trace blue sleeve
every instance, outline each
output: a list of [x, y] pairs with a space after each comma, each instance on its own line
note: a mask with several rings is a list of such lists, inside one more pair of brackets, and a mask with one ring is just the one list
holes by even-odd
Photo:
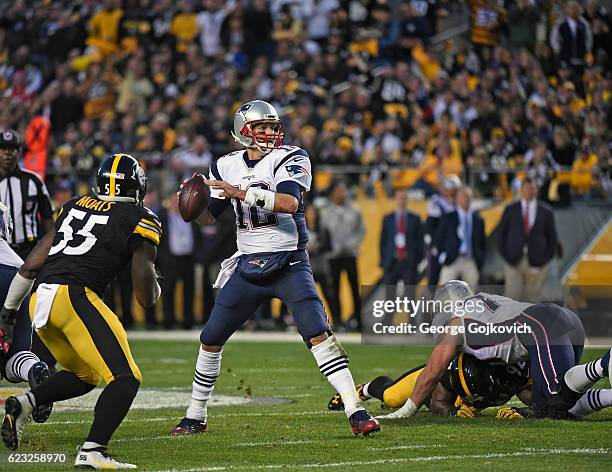
[[288, 180], [279, 183], [276, 188], [276, 193], [281, 193], [288, 194], [293, 196], [301, 203], [301, 197], [302, 187], [295, 181]]
[[212, 178], [214, 178], [216, 180], [223, 180], [220, 176], [218, 169], [217, 162], [218, 161], [213, 161], [210, 166], [209, 173], [210, 171], [211, 177]]

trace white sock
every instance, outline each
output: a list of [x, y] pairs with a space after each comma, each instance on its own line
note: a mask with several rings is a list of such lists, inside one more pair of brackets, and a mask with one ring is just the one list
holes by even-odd
[[362, 391], [362, 395], [367, 398], [371, 398], [371, 397], [368, 391], [368, 388], [370, 384], [370, 382], [368, 382], [363, 386]]
[[586, 364], [581, 364], [573, 367], [566, 372], [564, 379], [568, 387], [572, 390], [579, 393], [584, 392], [595, 384], [599, 380], [609, 375], [608, 369], [608, 365], [610, 361], [610, 351], [602, 357]]
[[348, 368], [348, 356], [337, 339], [333, 335], [321, 343], [311, 348], [311, 351], [321, 372], [325, 375], [332, 386], [341, 396], [345, 409], [345, 413], [349, 417], [357, 410], [362, 409], [359, 398], [357, 395], [354, 382], [350, 371]]
[[207, 403], [211, 396], [215, 383], [220, 372], [220, 368], [222, 356], [222, 351], [218, 352], [207, 352], [200, 346], [192, 387], [191, 401], [186, 413], [186, 417], [188, 418], [206, 422], [207, 418]]
[[32, 366], [41, 360], [36, 355], [29, 351], [19, 351], [12, 356], [6, 363], [6, 368], [7, 380], [15, 382], [28, 382], [28, 374]]
[[589, 389], [576, 403], [573, 408], [569, 410], [569, 413], [579, 418], [583, 417], [607, 407], [612, 406], [612, 389]]

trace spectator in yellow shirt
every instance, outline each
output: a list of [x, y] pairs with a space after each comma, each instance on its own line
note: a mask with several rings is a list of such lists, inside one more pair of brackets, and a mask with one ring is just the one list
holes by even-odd
[[199, 31], [197, 23], [197, 17], [193, 10], [191, 3], [187, 0], [182, 0], [179, 5], [179, 12], [173, 19], [170, 28], [170, 32], [176, 39], [176, 51], [180, 53], [186, 53], [188, 48], [189, 44], [195, 41]]
[[418, 168], [420, 175], [413, 188], [423, 190], [427, 196], [432, 195], [440, 186], [440, 181], [450, 175], [459, 175], [463, 174], [463, 164], [460, 156], [453, 152], [449, 141], [440, 141], [432, 154], [428, 154], [420, 164]]
[[[571, 111], [575, 115], [581, 112], [586, 107], [586, 102], [578, 96], [576, 95], [575, 86], [571, 81], [565, 81], [558, 90], [558, 99], [560, 103], [568, 104]], [[558, 118], [562, 118], [561, 108], [558, 104], [553, 107], [553, 111]]]
[[594, 182], [594, 174], [596, 173], [598, 165], [598, 159], [596, 155], [589, 152], [587, 148], [583, 146], [578, 149], [576, 158], [572, 164], [571, 181], [571, 186], [573, 191], [579, 194], [585, 194], [589, 192], [593, 186]]
[[124, 12], [119, 7], [119, 2], [116, 0], [105, 0], [103, 9], [97, 12], [90, 21], [89, 28], [89, 36], [90, 40], [94, 40], [96, 45], [99, 41], [103, 46], [106, 42], [113, 46], [118, 43], [119, 22]]

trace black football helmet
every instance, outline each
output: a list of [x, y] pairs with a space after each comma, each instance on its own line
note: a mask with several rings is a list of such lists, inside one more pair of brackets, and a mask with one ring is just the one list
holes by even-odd
[[105, 201], [128, 202], [143, 205], [144, 197], [146, 193], [146, 184], [147, 180], [143, 169], [135, 158], [127, 154], [115, 154], [103, 161], [98, 170], [96, 179], [97, 183], [97, 194], [98, 198]]
[[495, 364], [482, 361], [469, 354], [461, 353], [452, 360], [450, 367], [450, 382], [453, 388], [465, 403], [470, 404], [478, 408], [483, 408], [502, 405], [506, 403], [529, 383], [530, 379], [529, 369], [526, 363], [508, 364]]

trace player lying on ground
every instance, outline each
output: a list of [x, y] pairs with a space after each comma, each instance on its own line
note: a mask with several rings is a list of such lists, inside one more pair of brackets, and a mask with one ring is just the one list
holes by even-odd
[[247, 149], [228, 154], [213, 162], [210, 168], [210, 180], [204, 180], [211, 188], [210, 204], [197, 221], [202, 224], [210, 224], [232, 204], [236, 215], [238, 252], [223, 263], [215, 287], [221, 287], [212, 312], [200, 336], [201, 343], [192, 386], [192, 399], [185, 416], [172, 431], [173, 435], [199, 433], [207, 430], [207, 404], [219, 374], [223, 347], [230, 336], [248, 320], [263, 301], [270, 298], [280, 298], [292, 313], [299, 333], [310, 349], [320, 370], [340, 395], [353, 432], [366, 435], [379, 429], [379, 424], [360, 404], [348, 365], [348, 356], [330, 329], [324, 308], [316, 290], [306, 250], [307, 236], [302, 193], [311, 189], [311, 165], [307, 153], [299, 147], [282, 145], [282, 124], [275, 109], [268, 103], [257, 100], [244, 104], [234, 116], [233, 137]]
[[[21, 309], [11, 312], [7, 312], [4, 317], [0, 312], [0, 379], [5, 377], [10, 383], [28, 382], [31, 388], [34, 388], [48, 378], [50, 373], [47, 365], [31, 352], [32, 328], [26, 304]], [[8, 243], [13, 227], [9, 209], [0, 201], [0, 301], [4, 304], [9, 287], [18, 269], [24, 263], [21, 259], [10, 247]], [[46, 421], [52, 412], [52, 404], [40, 404], [33, 410], [32, 417], [35, 422], [42, 423]]]
[[[454, 311], [437, 313], [432, 323], [439, 327], [448, 327], [446, 333], [440, 335], [427, 363], [417, 380], [413, 391], [406, 403], [398, 410], [383, 417], [391, 419], [413, 416], [433, 392], [449, 364], [458, 352], [469, 353], [482, 360], [494, 360], [509, 363], [528, 362], [532, 381], [532, 406], [535, 418], [572, 418], [583, 414], [577, 403], [581, 395], [575, 391], [584, 388], [584, 384], [569, 381], [574, 388], [574, 395], [570, 395], [564, 387], [564, 374], [578, 363], [584, 347], [584, 330], [580, 320], [576, 314], [565, 308], [552, 304], [523, 303], [498, 295], [483, 293], [475, 294], [469, 285], [462, 281], [453, 280], [442, 285], [436, 293], [435, 300], [442, 304], [465, 307], [468, 299], [476, 309], [466, 310], [464, 316], [457, 316]], [[596, 361], [598, 376], [607, 376], [609, 371], [609, 354]], [[499, 334], [501, 326], [521, 326], [530, 328], [514, 332]], [[612, 405], [605, 394], [598, 403], [593, 405], [593, 411]], [[481, 334], [473, 327], [487, 327], [486, 334]], [[459, 332], [452, 327], [463, 327], [465, 334]]]
[[[477, 412], [489, 407], [505, 405], [515, 394], [526, 405], [531, 404], [531, 390], [528, 364], [524, 362], [509, 365], [507, 364], [481, 361], [468, 354], [460, 353], [453, 360], [446, 370], [430, 397], [426, 399], [424, 404], [436, 415], [464, 417], [474, 417]], [[395, 380], [383, 375], [357, 387], [357, 393], [363, 401], [375, 398], [383, 402], [386, 407], [397, 408], [403, 406], [411, 395], [418, 378], [424, 369], [424, 365], [410, 370]], [[532, 415], [528, 408], [519, 409], [506, 407], [498, 410], [498, 418], [504, 418], [510, 416], [514, 418], [523, 418]], [[343, 406], [340, 396], [336, 393], [328, 402], [328, 408], [333, 411], [342, 410]]]
[[161, 226], [156, 216], [142, 205], [146, 190], [146, 176], [135, 158], [125, 154], [117, 154], [102, 162], [97, 174], [97, 193], [74, 198], [64, 205], [54, 228], [38, 243], [13, 280], [3, 312], [20, 305], [36, 281], [35, 293], [30, 304], [30, 316], [41, 339], [65, 369], [50, 376], [47, 380], [27, 393], [7, 398], [5, 407], [6, 413], [1, 428], [3, 442], [12, 451], [18, 447], [28, 417], [34, 407], [81, 396], [93, 390], [101, 379], [107, 383], [95, 406], [93, 423], [85, 441], [77, 452], [75, 466], [99, 469], [136, 468], [133, 464], [120, 463], [107, 455], [107, 444], [127, 413], [137, 393], [142, 377], [132, 356], [125, 331], [117, 317], [101, 299], [109, 284], [130, 261], [136, 299], [144, 307], [153, 305], [161, 293], [153, 264], [161, 235]]

